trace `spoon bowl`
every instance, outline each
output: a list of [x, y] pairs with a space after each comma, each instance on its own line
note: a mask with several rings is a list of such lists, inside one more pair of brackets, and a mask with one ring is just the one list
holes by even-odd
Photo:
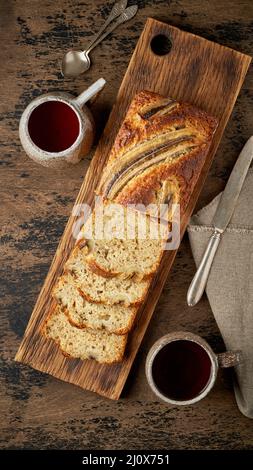
[[69, 51], [64, 57], [62, 63], [61, 71], [63, 76], [69, 77], [73, 76], [77, 76], [82, 73], [86, 71], [90, 68], [90, 59], [86, 51]]
[[[107, 20], [95, 37], [92, 42], [86, 50], [82, 51], [69, 51], [64, 57], [62, 63], [61, 71], [63, 76], [71, 77], [80, 75], [81, 74], [89, 69], [91, 64], [89, 57], [89, 54], [95, 47], [121, 24], [129, 20], [134, 17], [138, 9], [138, 5], [133, 5], [125, 9], [126, 4], [126, 0], [121, 0], [120, 2], [116, 3], [112, 11]], [[112, 24], [105, 33], [101, 35], [101, 31], [104, 31], [105, 27], [115, 18], [118, 17], [117, 21]]]

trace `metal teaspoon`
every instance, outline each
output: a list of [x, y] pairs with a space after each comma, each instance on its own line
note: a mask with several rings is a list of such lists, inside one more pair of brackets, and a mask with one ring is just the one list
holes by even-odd
[[[121, 24], [129, 20], [134, 17], [138, 9], [138, 5], [134, 5], [125, 9], [125, 11], [121, 14], [116, 22], [110, 26], [110, 27], [105, 33], [100, 36], [101, 32], [100, 30], [98, 38], [90, 44], [90, 46], [84, 51], [69, 51], [64, 57], [62, 63], [62, 74], [67, 77], [76, 76], [88, 70], [91, 64], [89, 54], [93, 48], [94, 48], [106, 37], [115, 29]], [[107, 24], [109, 24], [109, 17], [107, 20]], [[103, 30], [105, 29], [103, 26]]]

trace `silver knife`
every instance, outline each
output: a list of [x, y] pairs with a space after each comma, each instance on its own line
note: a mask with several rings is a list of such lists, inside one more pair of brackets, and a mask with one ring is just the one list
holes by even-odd
[[231, 218], [248, 170], [253, 158], [253, 137], [252, 135], [243, 148], [235, 164], [223, 193], [212, 222], [214, 230], [203, 256], [200, 264], [188, 290], [187, 297], [187, 302], [190, 307], [196, 305], [201, 298], [205, 288], [207, 281], [214, 257], [220, 243], [221, 237], [227, 226]]

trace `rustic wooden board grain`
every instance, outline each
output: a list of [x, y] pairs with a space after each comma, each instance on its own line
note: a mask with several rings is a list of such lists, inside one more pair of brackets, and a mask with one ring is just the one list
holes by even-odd
[[[93, 200], [93, 193], [124, 114], [134, 94], [141, 89], [148, 89], [176, 99], [192, 103], [219, 118], [219, 126], [214, 138], [211, 148], [186, 213], [181, 223], [183, 235], [188, 219], [194, 208], [216, 150], [242, 84], [250, 62], [250, 57], [183, 31], [150, 18], [147, 23], [139, 40], [120, 88], [117, 99], [76, 201], [77, 204], [84, 202], [91, 204]], [[50, 292], [74, 243], [71, 233], [75, 218], [71, 217], [67, 225], [49, 272], [34, 309], [23, 339], [15, 359], [28, 364], [37, 369], [110, 398], [117, 399], [120, 395], [145, 332], [153, 313], [176, 253], [172, 252], [166, 253], [147, 299], [140, 311], [136, 325], [130, 336], [125, 360], [120, 364], [110, 366], [100, 365], [93, 361], [70, 360], [62, 356], [55, 344], [40, 335], [39, 329], [50, 307]], [[159, 34], [164, 34], [170, 38], [172, 45], [170, 52], [164, 56], [155, 55], [150, 48], [150, 39]]]

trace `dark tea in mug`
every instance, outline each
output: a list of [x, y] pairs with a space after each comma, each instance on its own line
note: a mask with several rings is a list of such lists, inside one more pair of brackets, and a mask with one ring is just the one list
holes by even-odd
[[211, 359], [205, 349], [195, 341], [183, 340], [174, 340], [162, 347], [155, 357], [152, 366], [152, 373], [154, 382], [159, 391], [171, 400], [180, 401], [184, 401], [191, 400], [199, 396], [205, 389], [209, 383], [212, 371], [212, 364]]
[[34, 144], [42, 150], [51, 153], [64, 151], [72, 146], [78, 138], [80, 130], [79, 120], [77, 114], [71, 106], [61, 101], [52, 100], [46, 101], [35, 108], [30, 115], [28, 123], [28, 130], [30, 137]]

